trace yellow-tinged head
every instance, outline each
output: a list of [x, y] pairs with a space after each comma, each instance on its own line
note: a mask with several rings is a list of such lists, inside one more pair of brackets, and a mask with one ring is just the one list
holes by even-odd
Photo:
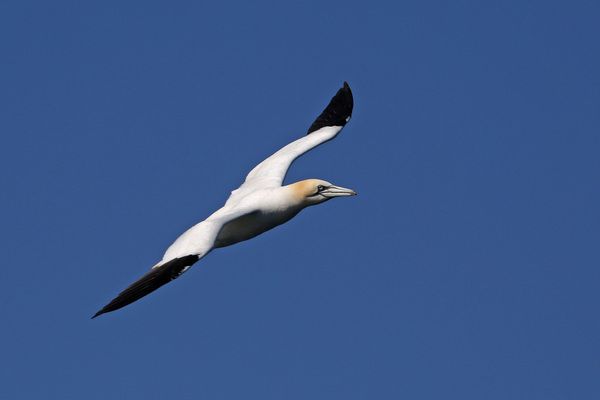
[[352, 196], [358, 194], [353, 190], [333, 185], [330, 183], [322, 180], [314, 179], [309, 179], [294, 183], [289, 186], [295, 197], [307, 206], [321, 203], [335, 197]]

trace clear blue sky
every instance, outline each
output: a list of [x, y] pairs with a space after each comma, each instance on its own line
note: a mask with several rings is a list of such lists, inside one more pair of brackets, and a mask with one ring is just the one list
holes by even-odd
[[[0, 6], [0, 134], [2, 278], [0, 282], [0, 398], [5, 399], [545, 399], [600, 399], [600, 24], [600, 4], [596, 1], [418, 1], [305, 1], [292, 5], [283, 2], [5, 1]], [[250, 241], [213, 252], [176, 281], [124, 309], [90, 320], [92, 315], [162, 258], [164, 251], [179, 234], [220, 207], [255, 164], [305, 132], [345, 79], [352, 87], [355, 100], [354, 117], [339, 137], [296, 161], [286, 182], [316, 177], [356, 190], [359, 195], [307, 209], [287, 224]]]

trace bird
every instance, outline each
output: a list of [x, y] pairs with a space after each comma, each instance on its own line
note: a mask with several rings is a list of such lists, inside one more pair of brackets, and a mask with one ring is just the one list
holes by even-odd
[[307, 179], [287, 185], [282, 185], [288, 170], [296, 159], [316, 147], [335, 138], [339, 134], [351, 117], [353, 109], [353, 95], [348, 83], [344, 82], [343, 87], [339, 89], [328, 105], [309, 128], [306, 135], [288, 144], [253, 168], [238, 189], [232, 191], [224, 206], [179, 236], [165, 252], [163, 259], [95, 314], [92, 319], [102, 314], [117, 310], [138, 300], [182, 275], [194, 264], [214, 249], [229, 246], [250, 239], [290, 220], [306, 207], [323, 203], [337, 197], [356, 196], [355, 190], [340, 187], [319, 179]]

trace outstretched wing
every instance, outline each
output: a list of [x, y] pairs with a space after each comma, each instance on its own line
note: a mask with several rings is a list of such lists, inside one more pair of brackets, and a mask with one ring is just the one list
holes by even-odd
[[197, 255], [189, 255], [181, 258], [176, 258], [164, 264], [152, 269], [147, 273], [128, 287], [109, 303], [94, 315], [92, 319], [102, 314], [119, 309], [143, 297], [169, 282], [177, 278], [191, 266], [201, 258]]
[[344, 85], [331, 100], [326, 108], [310, 127], [306, 136], [287, 145], [259, 164], [248, 174], [244, 183], [236, 190], [232, 192], [232, 196], [244, 194], [259, 188], [276, 187], [281, 186], [289, 168], [296, 159], [310, 150], [336, 137], [351, 117], [353, 106], [353, 96], [348, 84], [344, 81]]
[[216, 238], [225, 224], [254, 210], [240, 209], [231, 213], [221, 209], [211, 215], [208, 219], [197, 224], [181, 235], [166, 251], [162, 261], [155, 266], [147, 273], [128, 287], [92, 317], [92, 319], [102, 314], [119, 309], [136, 301], [175, 279], [189, 269], [193, 264], [206, 255], [214, 248]]

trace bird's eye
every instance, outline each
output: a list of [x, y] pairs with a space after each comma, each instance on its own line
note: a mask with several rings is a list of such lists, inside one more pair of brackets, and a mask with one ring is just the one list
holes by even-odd
[[324, 190], [324, 186], [323, 185], [319, 185], [318, 184], [317, 189], [319, 192], [323, 190]]

